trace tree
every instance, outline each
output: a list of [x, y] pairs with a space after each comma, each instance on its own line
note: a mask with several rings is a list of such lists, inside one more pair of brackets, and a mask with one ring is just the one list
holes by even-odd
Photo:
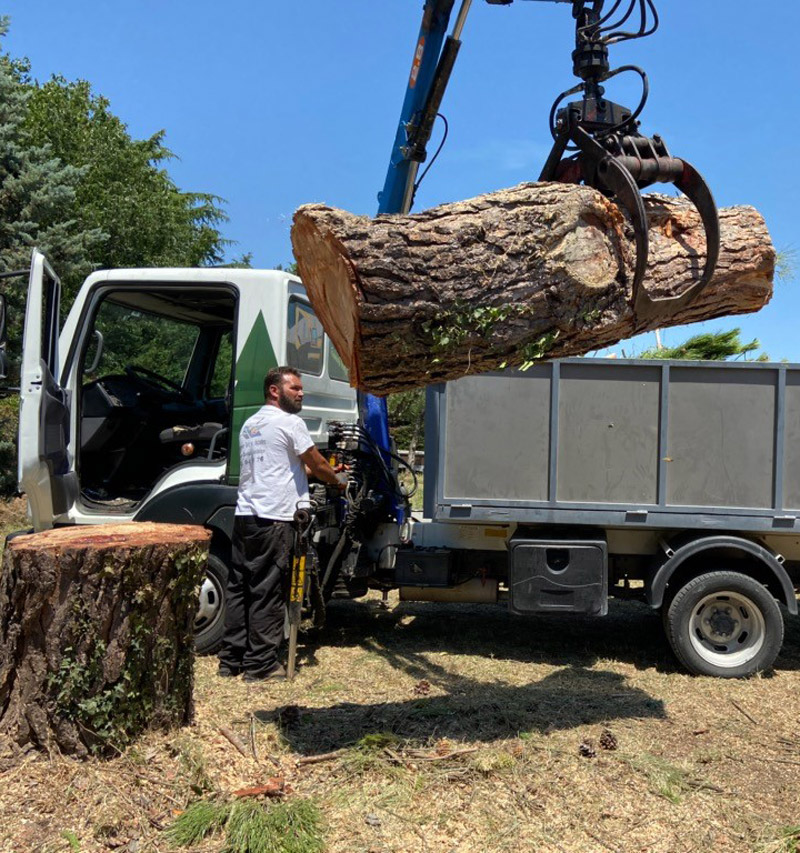
[[[740, 338], [741, 329], [735, 328], [730, 330], [710, 333], [702, 333], [691, 337], [682, 343], [672, 347], [651, 348], [641, 353], [638, 357], [644, 359], [656, 359], [667, 360], [671, 359], [688, 360], [725, 360], [747, 355], [754, 352], [760, 348], [759, 340], [754, 339], [748, 343], [743, 343]], [[768, 357], [766, 353], [761, 353], [756, 360], [767, 361]]]
[[[164, 168], [173, 155], [164, 144], [165, 131], [161, 130], [144, 140], [132, 139], [123, 121], [112, 113], [107, 99], [92, 92], [91, 84], [83, 80], [71, 82], [55, 75], [50, 81], [31, 90], [25, 124], [30, 145], [48, 145], [60, 160], [80, 169], [75, 196], [74, 214], [84, 227], [96, 229], [103, 234], [91, 255], [91, 265], [96, 268], [170, 266], [195, 266], [221, 263], [228, 243], [217, 228], [228, 218], [220, 206], [222, 199], [210, 193], [181, 191]], [[80, 284], [80, 278], [66, 278], [65, 285], [69, 294]]]
[[409, 465], [414, 466], [416, 452], [423, 440], [425, 408], [425, 389], [415, 389], [410, 391], [389, 395], [387, 401], [390, 425], [393, 437], [399, 449], [408, 450], [409, 456]]
[[[71, 82], [57, 76], [42, 85], [31, 80], [29, 61], [0, 53], [0, 273], [29, 267], [31, 248], [37, 245], [48, 257], [65, 286], [63, 303], [66, 308], [86, 275], [97, 268], [165, 266], [194, 266], [221, 263], [227, 244], [218, 228], [227, 219], [218, 196], [203, 192], [185, 192], [179, 189], [165, 169], [173, 154], [165, 147], [163, 130], [142, 141], [132, 138], [123, 122], [112, 113], [107, 99], [94, 93], [88, 81]], [[8, 302], [8, 350], [11, 360], [10, 386], [17, 383], [27, 277], [0, 280]], [[10, 400], [0, 404], [0, 492], [15, 480], [10, 452], [16, 434], [16, 408]], [[248, 254], [233, 262], [237, 266], [250, 266]], [[0, 17], [0, 39], [8, 29], [7, 19]]]
[[[91, 267], [91, 255], [103, 236], [100, 229], [79, 221], [75, 215], [76, 196], [84, 171], [79, 167], [64, 164], [45, 140], [34, 145], [24, 129], [31, 93], [27, 62], [0, 53], [0, 273], [29, 267], [31, 248], [36, 245], [45, 251], [55, 264], [68, 275]], [[3, 291], [8, 301], [9, 335], [8, 351], [11, 358], [12, 380], [16, 375], [21, 344], [21, 333], [27, 282], [24, 277], [3, 280]], [[0, 18], [0, 37], [7, 31], [7, 20]]]

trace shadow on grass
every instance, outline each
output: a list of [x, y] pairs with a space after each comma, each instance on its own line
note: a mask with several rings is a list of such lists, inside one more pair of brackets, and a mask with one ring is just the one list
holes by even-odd
[[[376, 601], [334, 602], [329, 606], [327, 626], [317, 639], [309, 643], [306, 650], [306, 665], [314, 665], [315, 643], [335, 647], [362, 647], [381, 654], [395, 666], [421, 678], [427, 678], [425, 653], [438, 651], [452, 654], [485, 656], [501, 660], [579, 667], [592, 667], [599, 661], [611, 660], [631, 665], [642, 671], [653, 670], [663, 673], [684, 672], [671, 652], [659, 614], [641, 602], [611, 599], [606, 617], [584, 617], [579, 615], [539, 616], [524, 617], [513, 615], [502, 605], [468, 605], [403, 602], [390, 611], [381, 610]], [[791, 616], [784, 609], [785, 636], [783, 648], [775, 664], [777, 670], [800, 671], [800, 617]]]
[[[427, 682], [436, 694], [380, 703], [345, 702], [322, 708], [302, 707], [283, 732], [294, 751], [303, 754], [316, 754], [351, 745], [366, 734], [391, 731], [400, 737], [422, 742], [435, 738], [490, 742], [526, 733], [551, 731], [629, 718], [665, 718], [663, 702], [628, 684], [624, 675], [601, 668], [603, 660], [629, 661], [643, 667], [677, 670], [667, 649], [659, 618], [643, 606], [613, 603], [611, 615], [598, 620], [569, 617], [520, 619], [497, 607], [404, 603], [390, 611], [382, 611], [375, 601], [363, 602], [335, 602], [329, 609], [326, 629], [301, 647], [300, 664], [307, 672], [316, 666], [316, 647], [359, 648], [418, 680]], [[493, 671], [491, 661], [557, 665], [565, 668], [526, 684], [511, 684]], [[486, 660], [467, 663], [457, 672], [437, 662], [436, 652]], [[264, 711], [263, 719], [275, 719], [275, 713]]]
[[[440, 738], [487, 742], [533, 733], [562, 730], [593, 723], [609, 724], [624, 718], [665, 718], [664, 704], [640, 689], [627, 685], [623, 676], [607, 671], [568, 668], [526, 685], [516, 686], [501, 682], [485, 682], [449, 674], [446, 679], [450, 689], [449, 695], [415, 698], [375, 704], [340, 703], [327, 707], [300, 707], [289, 724], [283, 726], [283, 734], [293, 751], [306, 756], [350, 746], [367, 734], [391, 732], [402, 738], [421, 743]], [[275, 712], [256, 712], [262, 720], [275, 720]]]
[[[372, 600], [361, 602], [335, 602], [329, 607], [327, 627], [317, 636], [305, 636], [298, 663], [308, 671], [317, 665], [316, 648], [360, 649], [389, 663], [393, 668], [430, 685], [436, 695], [365, 704], [346, 702], [326, 707], [300, 707], [291, 724], [283, 726], [284, 735], [295, 752], [311, 755], [349, 746], [370, 733], [392, 732], [400, 737], [421, 742], [434, 738], [489, 742], [529, 733], [565, 730], [590, 723], [613, 725], [614, 720], [666, 717], [663, 701], [628, 683], [624, 675], [602, 667], [605, 662], [617, 662], [664, 674], [683, 673], [668, 647], [659, 616], [642, 603], [611, 600], [607, 617], [587, 618], [573, 615], [521, 618], [495, 606], [403, 603], [386, 612]], [[490, 661], [506, 664], [542, 664], [564, 668], [528, 684], [511, 684], [493, 671]], [[786, 615], [786, 641], [775, 667], [779, 670], [800, 670], [800, 618]], [[436, 652], [468, 658], [458, 673], [437, 662]], [[276, 712], [263, 711], [257, 715], [274, 721]], [[464, 675], [465, 668], [479, 675]]]
[[421, 678], [430, 678], [426, 654], [433, 652], [492, 658], [499, 660], [589, 668], [599, 661], [612, 660], [634, 665], [639, 669], [654, 669], [666, 672], [680, 671], [667, 643], [659, 615], [639, 602], [610, 601], [609, 615], [602, 617], [586, 617], [572, 614], [523, 617], [513, 615], [502, 605], [468, 605], [403, 602], [390, 611], [381, 610], [375, 600], [360, 602], [333, 602], [329, 608], [326, 628], [305, 648], [306, 665], [315, 665], [315, 645], [338, 648], [361, 647], [382, 655], [395, 666]]

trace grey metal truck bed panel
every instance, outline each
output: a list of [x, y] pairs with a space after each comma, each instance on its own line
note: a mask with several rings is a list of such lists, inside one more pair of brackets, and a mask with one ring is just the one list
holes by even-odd
[[425, 516], [438, 520], [502, 521], [661, 528], [696, 528], [788, 532], [800, 530], [800, 365], [752, 363], [611, 360], [583, 358], [542, 363], [528, 370], [470, 376], [428, 389], [426, 417]]

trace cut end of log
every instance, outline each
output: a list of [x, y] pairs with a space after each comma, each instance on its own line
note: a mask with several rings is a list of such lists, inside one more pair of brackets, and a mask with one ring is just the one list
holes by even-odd
[[360, 380], [358, 351], [360, 340], [358, 329], [358, 304], [361, 298], [357, 273], [344, 246], [330, 230], [320, 229], [310, 212], [322, 205], [307, 205], [296, 211], [292, 233], [292, 242], [300, 276], [303, 280], [318, 317], [347, 369], [351, 386], [358, 387]]

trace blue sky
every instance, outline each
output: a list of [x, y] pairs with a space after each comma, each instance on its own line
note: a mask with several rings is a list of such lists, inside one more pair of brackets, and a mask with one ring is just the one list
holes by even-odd
[[[7, 0], [2, 5], [12, 24], [4, 49], [31, 58], [34, 75], [42, 81], [54, 73], [89, 80], [138, 137], [166, 128], [168, 146], [179, 155], [170, 171], [182, 189], [213, 192], [225, 198], [231, 220], [224, 232], [237, 243], [232, 252], [252, 251], [256, 267], [291, 262], [289, 234], [292, 214], [301, 203], [321, 201], [361, 214], [376, 213], [421, 17], [422, 0], [234, 0], [226, 4], [204, 0]], [[758, 314], [664, 331], [663, 342], [674, 345], [695, 331], [741, 326], [746, 338], [758, 337], [771, 358], [800, 362], [800, 228], [797, 223], [800, 206], [797, 34], [800, 29], [800, 2], [777, 0], [757, 5], [743, 0], [656, 0], [663, 24], [654, 36], [611, 48], [612, 64], [640, 64], [650, 77], [651, 96], [642, 118], [642, 131], [662, 134], [673, 154], [690, 160], [704, 174], [720, 206], [752, 203], [765, 217], [778, 250], [797, 252], [793, 275], [777, 284], [772, 303]], [[464, 45], [442, 108], [451, 125], [447, 145], [418, 192], [415, 210], [536, 179], [550, 146], [547, 117], [553, 97], [576, 81], [571, 75], [573, 24], [569, 4], [518, 0], [506, 8], [475, 0], [463, 35]], [[621, 103], [635, 103], [634, 91], [621, 84], [607, 94]], [[652, 335], [623, 345], [629, 355], [653, 344]]]

